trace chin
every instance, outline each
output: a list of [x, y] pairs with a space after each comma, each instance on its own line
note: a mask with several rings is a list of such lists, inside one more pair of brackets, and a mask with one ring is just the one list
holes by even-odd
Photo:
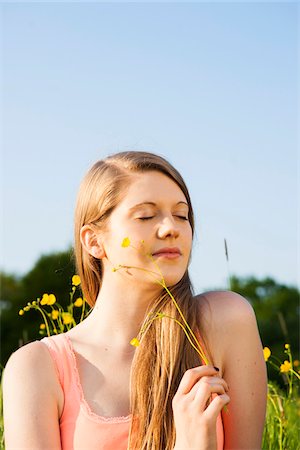
[[175, 285], [180, 282], [181, 279], [183, 278], [184, 274], [181, 274], [176, 276], [176, 274], [173, 274], [169, 276], [167, 275], [164, 276], [164, 279], [167, 287], [170, 287]]

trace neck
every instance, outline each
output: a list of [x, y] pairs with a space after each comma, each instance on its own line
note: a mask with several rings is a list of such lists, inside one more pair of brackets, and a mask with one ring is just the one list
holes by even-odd
[[116, 278], [116, 274], [108, 275], [103, 278], [102, 285], [94, 308], [88, 317], [84, 322], [93, 341], [113, 350], [124, 352], [132, 352], [133, 347], [130, 344], [131, 339], [137, 336], [149, 308], [154, 299], [160, 291], [160, 287], [155, 286], [137, 282], [128, 284], [128, 281]]

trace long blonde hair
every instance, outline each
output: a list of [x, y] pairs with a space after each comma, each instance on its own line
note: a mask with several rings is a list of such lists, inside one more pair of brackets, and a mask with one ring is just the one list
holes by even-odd
[[[132, 364], [130, 382], [130, 400], [132, 419], [128, 446], [129, 450], [172, 450], [175, 444], [175, 430], [172, 406], [172, 399], [186, 370], [201, 364], [199, 356], [190, 344], [181, 328], [174, 320], [163, 318], [152, 322], [135, 353]], [[163, 157], [147, 152], [128, 151], [115, 154], [95, 163], [86, 175], [80, 186], [75, 213], [75, 254], [77, 270], [80, 276], [83, 294], [90, 306], [94, 307], [101, 285], [103, 268], [101, 261], [95, 258], [83, 249], [80, 240], [80, 228], [86, 224], [97, 224], [103, 231], [110, 214], [123, 197], [132, 180], [132, 174], [156, 170], [166, 175], [178, 185], [184, 194], [189, 206], [189, 220], [194, 233], [194, 215], [188, 190], [184, 181], [178, 171]], [[191, 283], [187, 269], [183, 277], [176, 285], [169, 287], [192, 330], [196, 334], [200, 328], [199, 299], [194, 297]], [[178, 312], [168, 294], [163, 289], [151, 306], [151, 313], [160, 312], [177, 319], [181, 320]], [[200, 336], [205, 343], [204, 335]]]

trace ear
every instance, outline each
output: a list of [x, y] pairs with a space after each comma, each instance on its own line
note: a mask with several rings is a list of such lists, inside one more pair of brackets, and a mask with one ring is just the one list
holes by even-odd
[[80, 239], [83, 246], [88, 253], [98, 259], [101, 259], [105, 257], [105, 252], [99, 234], [95, 232], [95, 230], [89, 225], [85, 225], [81, 228], [80, 233]]

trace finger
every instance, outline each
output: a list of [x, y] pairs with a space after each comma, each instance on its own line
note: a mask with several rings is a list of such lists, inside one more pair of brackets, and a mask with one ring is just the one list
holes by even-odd
[[217, 394], [221, 395], [226, 393], [223, 385], [215, 383], [213, 384], [203, 382], [202, 384], [200, 380], [199, 384], [199, 387], [193, 400], [193, 402], [198, 408], [201, 412], [205, 410], [208, 403], [212, 396], [212, 394]]
[[184, 374], [182, 378], [177, 391], [175, 395], [177, 396], [179, 395], [183, 395], [189, 393], [192, 388], [197, 381], [203, 376], [210, 375], [216, 375], [218, 372], [213, 368], [215, 367], [204, 365], [206, 366], [200, 366], [193, 368], [187, 370]]
[[224, 388], [224, 392], [229, 390], [228, 386], [226, 382], [223, 378], [216, 376], [203, 376], [193, 387], [188, 395], [189, 395], [193, 398], [195, 397], [199, 389], [201, 381], [203, 383], [208, 383], [212, 385], [216, 384], [218, 385], [222, 385]]
[[230, 397], [225, 393], [226, 394], [217, 395], [213, 398], [211, 402], [204, 411], [203, 415], [207, 417], [208, 420], [216, 420], [221, 411], [224, 406], [230, 402]]

